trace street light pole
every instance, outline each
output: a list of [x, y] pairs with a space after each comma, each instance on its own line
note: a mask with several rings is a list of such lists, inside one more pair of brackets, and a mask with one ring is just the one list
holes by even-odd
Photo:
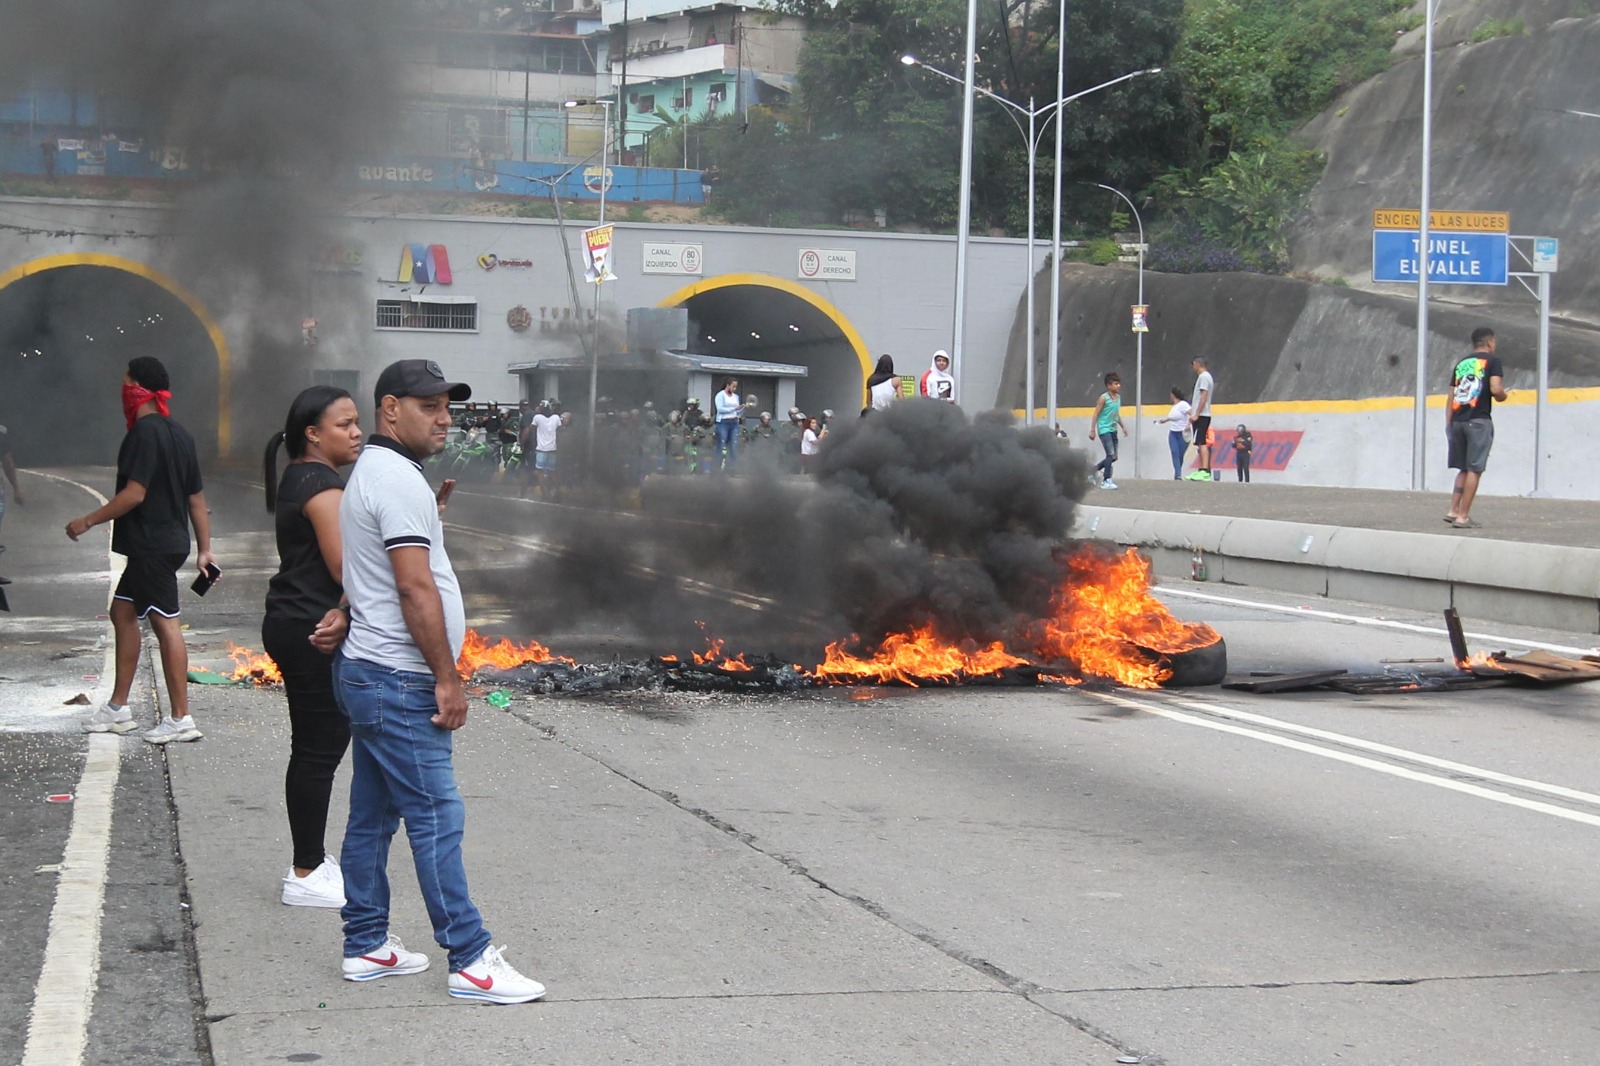
[[1035, 405], [1035, 261], [1036, 163], [1036, 112], [1034, 108], [1034, 96], [1029, 96], [1027, 141], [1028, 169], [1028, 216], [1026, 292], [1025, 346], [1026, 360], [1025, 387], [1026, 403], [1024, 425], [1030, 426], [1034, 423]]
[[959, 403], [964, 399], [962, 384], [967, 371], [964, 356], [965, 302], [970, 231], [970, 195], [972, 170], [977, 11], [977, 0], [968, 0], [962, 108], [962, 137], [955, 278], [955, 295], [953, 317], [952, 358], [955, 365], [955, 399]]
[[[1139, 232], [1138, 267], [1138, 290], [1137, 303], [1141, 306], [1145, 305], [1143, 277], [1146, 243], [1140, 215], [1132, 200], [1117, 188], [1101, 183], [1090, 183], [1103, 190], [1113, 193], [1124, 201], [1133, 213]], [[1143, 331], [1136, 331], [1136, 362], [1135, 409], [1136, 427], [1142, 426], [1142, 373], [1143, 369], [1142, 350]], [[1139, 432], [1137, 427], [1133, 435], [1133, 472], [1136, 479], [1140, 476], [1139, 447]]]
[[[1064, 119], [1057, 113], [1053, 181], [1053, 204], [1051, 270], [1050, 331], [1047, 371], [1047, 424], [1053, 433], [1056, 428], [1058, 394], [1060, 330], [1061, 246], [1062, 166], [1064, 138]], [[1059, 0], [1057, 92], [1058, 102], [1065, 98], [1065, 56], [1067, 37], [1067, 0]]]
[[1420, 192], [1417, 340], [1413, 424], [1413, 457], [1410, 488], [1414, 491], [1424, 491], [1426, 482], [1425, 458], [1428, 321], [1428, 287], [1430, 268], [1431, 175], [1430, 168], [1432, 125], [1432, 85], [1434, 38], [1434, 18], [1437, 0], [1425, 0], [1424, 63]]
[[[1038, 140], [1035, 120], [1042, 114], [1046, 125], [1053, 118], [1058, 119], [1064, 106], [1086, 96], [1143, 75], [1160, 73], [1162, 68], [1150, 68], [1123, 75], [1040, 107], [1035, 107], [1031, 96], [1028, 108], [980, 86], [974, 86], [974, 91], [1004, 106], [1008, 115], [1024, 138], [1028, 156], [1028, 271], [1026, 276], [1027, 316], [1027, 355], [1025, 424], [1033, 424], [1036, 405], [1034, 377], [1034, 309], [1035, 181]], [[901, 64], [918, 67], [946, 80], [964, 86], [965, 82], [947, 72], [920, 60], [913, 54], [901, 55]], [[1026, 116], [1029, 122], [1025, 131], [1019, 118], [1018, 114]]]

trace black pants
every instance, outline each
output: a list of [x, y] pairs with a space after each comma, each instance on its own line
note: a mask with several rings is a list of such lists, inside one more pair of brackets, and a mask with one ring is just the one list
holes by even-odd
[[350, 742], [349, 720], [339, 711], [333, 696], [332, 657], [316, 650], [307, 640], [315, 624], [267, 615], [262, 624], [263, 647], [284, 676], [291, 726], [290, 756], [285, 778], [285, 799], [292, 840], [294, 867], [312, 870], [324, 861], [327, 818], [335, 772]]
[[1250, 456], [1247, 454], [1236, 454], [1236, 469], [1238, 482], [1250, 482]]

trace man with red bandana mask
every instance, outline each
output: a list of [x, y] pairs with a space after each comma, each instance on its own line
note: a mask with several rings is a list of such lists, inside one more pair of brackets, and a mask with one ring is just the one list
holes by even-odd
[[153, 744], [199, 740], [202, 735], [188, 710], [187, 681], [188, 656], [180, 624], [177, 573], [190, 551], [189, 527], [192, 522], [198, 549], [195, 562], [202, 573], [217, 562], [210, 550], [209, 521], [194, 440], [184, 428], [169, 417], [170, 379], [160, 360], [146, 356], [131, 360], [124, 378], [122, 402], [129, 429], [119, 450], [115, 496], [104, 506], [67, 524], [66, 535], [75, 541], [94, 526], [113, 520], [112, 551], [128, 558], [109, 611], [115, 634], [115, 681], [110, 701], [84, 724], [85, 731], [125, 733], [137, 727], [128, 703], [141, 645], [140, 619], [148, 618], [159, 646], [170, 712], [142, 737]]

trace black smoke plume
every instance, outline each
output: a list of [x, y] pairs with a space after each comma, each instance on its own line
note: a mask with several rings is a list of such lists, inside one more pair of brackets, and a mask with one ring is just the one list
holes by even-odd
[[[1018, 428], [1001, 412], [969, 417], [953, 405], [916, 398], [843, 424], [825, 438], [815, 480], [749, 470], [744, 476], [651, 478], [644, 492], [644, 514], [621, 519], [565, 508], [540, 517], [540, 538], [559, 547], [556, 556], [531, 562], [514, 600], [540, 608], [514, 611], [524, 633], [557, 645], [571, 623], [624, 618], [654, 652], [697, 646], [699, 620], [735, 648], [789, 655], [815, 654], [818, 640], [856, 634], [869, 643], [888, 633], [930, 623], [947, 639], [997, 640], [1015, 632], [1017, 620], [1044, 614], [1062, 572], [1052, 553], [1064, 542], [1087, 481], [1084, 460], [1043, 427]], [[748, 596], [765, 600], [765, 611], [751, 612]]]
[[243, 342], [236, 345], [234, 395], [253, 401], [236, 405], [240, 445], [264, 435], [294, 392], [309, 382], [310, 357], [302, 345], [298, 322], [311, 313], [309, 268], [313, 251], [338, 239], [329, 229], [348, 164], [388, 144], [397, 125], [397, 38], [408, 2], [392, 0], [0, 0], [0, 90], [66, 89], [97, 100], [104, 131], [166, 149], [187, 180], [172, 183], [174, 219], [161, 261]]

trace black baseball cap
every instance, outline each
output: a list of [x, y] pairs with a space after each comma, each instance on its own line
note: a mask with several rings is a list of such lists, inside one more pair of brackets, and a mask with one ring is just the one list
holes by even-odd
[[464, 383], [447, 381], [437, 363], [431, 360], [407, 359], [393, 362], [379, 374], [374, 396], [376, 404], [380, 404], [384, 396], [428, 398], [447, 392], [451, 401], [466, 401], [471, 395], [471, 387]]

